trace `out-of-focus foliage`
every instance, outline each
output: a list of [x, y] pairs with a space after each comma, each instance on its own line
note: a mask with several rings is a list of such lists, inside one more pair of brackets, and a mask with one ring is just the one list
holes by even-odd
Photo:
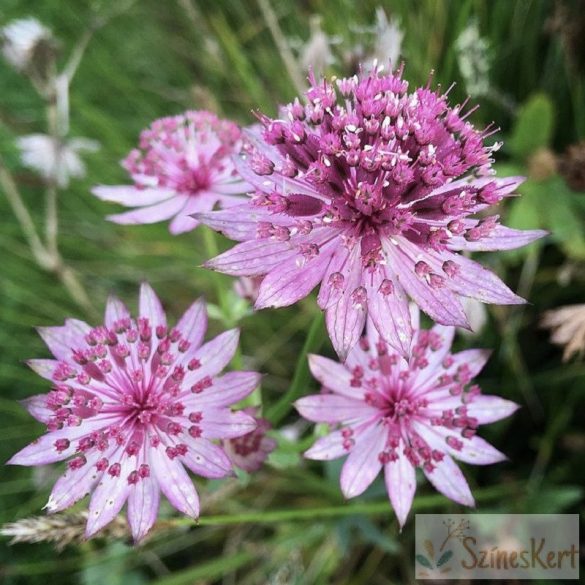
[[[203, 523], [160, 532], [138, 551], [125, 542], [91, 541], [56, 554], [49, 545], [0, 546], [0, 581], [9, 585], [35, 585], [57, 580], [64, 585], [109, 583], [177, 585], [199, 583], [317, 583], [384, 584], [412, 581], [414, 524], [411, 520], [400, 535], [380, 480], [353, 503], [344, 503], [338, 488], [339, 465], [302, 462], [300, 455], [313, 441], [305, 426], [279, 399], [316, 390], [303, 363], [307, 350], [333, 355], [320, 322], [306, 342], [317, 314], [314, 298], [288, 309], [253, 314], [230, 298], [233, 280], [198, 268], [209, 255], [204, 229], [172, 239], [166, 225], [115, 227], [103, 218], [118, 209], [93, 198], [88, 191], [95, 184], [120, 184], [127, 180], [117, 162], [135, 145], [139, 131], [155, 118], [193, 108], [207, 108], [248, 125], [258, 109], [274, 114], [278, 103], [291, 100], [296, 92], [258, 1], [138, 0], [95, 34], [71, 87], [71, 134], [98, 141], [102, 149], [85, 157], [89, 173], [60, 193], [61, 251], [85, 284], [100, 311], [110, 290], [132, 305], [138, 283], [147, 278], [164, 300], [169, 314], [178, 316], [193, 298], [202, 294], [214, 305], [210, 335], [238, 319], [242, 332], [242, 363], [267, 373], [261, 392], [266, 411], [273, 419], [280, 445], [262, 472], [223, 482], [197, 482], [202, 494]], [[456, 80], [449, 99], [462, 102], [468, 93], [458, 62], [456, 40], [473, 21], [489, 47], [488, 93], [471, 100], [482, 105], [471, 117], [480, 126], [494, 120], [505, 146], [496, 154], [499, 174], [528, 175], [522, 195], [500, 210], [514, 227], [549, 229], [550, 238], [518, 252], [482, 255], [481, 259], [531, 302], [523, 307], [489, 307], [489, 321], [479, 336], [457, 340], [459, 347], [494, 347], [493, 357], [479, 380], [484, 390], [517, 401], [524, 407], [511, 419], [486, 428], [485, 437], [510, 457], [510, 462], [487, 468], [464, 467], [482, 512], [583, 512], [585, 364], [561, 364], [562, 351], [549, 344], [548, 333], [537, 328], [540, 314], [559, 305], [585, 302], [585, 194], [570, 190], [557, 163], [569, 145], [585, 139], [584, 35], [574, 34], [585, 17], [576, 0], [464, 0], [457, 2], [395, 0], [381, 3], [388, 17], [395, 18], [404, 34], [401, 53], [411, 83], [439, 83], [446, 89]], [[53, 276], [38, 269], [5, 200], [0, 193], [0, 457], [4, 460], [43, 430], [15, 401], [47, 389], [47, 383], [28, 370], [22, 361], [48, 355], [33, 327], [57, 324], [70, 316], [86, 318]], [[297, 57], [310, 34], [311, 16], [321, 15], [321, 29], [334, 40], [328, 74], [352, 74], [358, 61], [374, 45], [377, 2], [271, 1], [292, 57]], [[44, 189], [39, 177], [19, 165], [16, 137], [46, 131], [43, 104], [26, 79], [2, 61], [0, 65], [0, 149], [36, 219], [42, 218]], [[55, 31], [62, 62], [98, 15], [115, 7], [119, 0], [44, 1], [2, 0], [0, 24], [32, 14]], [[40, 513], [59, 467], [43, 469], [3, 467], [0, 475], [1, 523]], [[419, 511], [459, 509], [422, 483], [418, 491]], [[345, 517], [338, 513], [354, 503], [360, 508]], [[217, 294], [218, 283], [224, 292], [224, 309]]]
[[550, 146], [554, 125], [554, 107], [549, 98], [544, 94], [537, 94], [532, 96], [520, 107], [517, 118], [508, 143], [508, 147], [512, 155], [525, 160], [529, 156], [541, 149]]

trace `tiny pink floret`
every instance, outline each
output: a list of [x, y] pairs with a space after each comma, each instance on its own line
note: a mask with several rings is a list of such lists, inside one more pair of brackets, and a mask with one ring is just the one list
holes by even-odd
[[236, 467], [251, 473], [259, 470], [272, 451], [276, 450], [277, 444], [276, 440], [266, 434], [271, 428], [270, 422], [258, 415], [258, 409], [254, 407], [249, 407], [243, 410], [248, 415], [253, 417], [256, 422], [256, 428], [251, 432], [245, 435], [224, 441], [223, 446], [228, 456]]

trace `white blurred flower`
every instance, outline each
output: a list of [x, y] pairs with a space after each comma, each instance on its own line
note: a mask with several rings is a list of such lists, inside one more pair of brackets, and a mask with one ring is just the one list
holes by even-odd
[[65, 142], [56, 141], [52, 137], [42, 134], [33, 134], [18, 138], [17, 144], [21, 151], [21, 161], [23, 165], [38, 172], [44, 179], [54, 181], [60, 187], [68, 186], [70, 178], [83, 178], [86, 173], [86, 167], [78, 153], [85, 152], [96, 152], [100, 145], [95, 141], [85, 138], [73, 138]]
[[383, 7], [376, 8], [376, 23], [373, 31], [376, 37], [375, 44], [371, 56], [378, 64], [386, 66], [390, 63], [393, 68], [396, 67], [401, 54], [402, 43], [404, 34], [399, 25], [399, 21], [394, 18], [388, 19]]
[[489, 45], [487, 40], [480, 36], [479, 28], [476, 21], [471, 21], [460, 34], [455, 42], [455, 47], [457, 54], [458, 65], [465, 82], [467, 90], [471, 96], [480, 96], [488, 94], [490, 90], [489, 77], [490, 64], [489, 53]]
[[35, 50], [41, 42], [46, 42], [50, 43], [53, 39], [52, 32], [35, 18], [30, 17], [28, 18], [14, 20], [0, 30], [0, 36], [2, 39], [2, 52], [5, 58], [13, 67], [19, 71], [25, 70], [31, 62]]
[[300, 420], [295, 423], [279, 428], [279, 434], [287, 441], [291, 442], [295, 442], [299, 440], [302, 432], [307, 428], [306, 421]]
[[564, 306], [545, 312], [540, 326], [552, 330], [551, 342], [557, 345], [564, 346], [563, 361], [567, 361], [574, 355], [582, 356], [585, 352], [585, 304], [577, 304]]
[[485, 304], [484, 304], [477, 300], [472, 298], [467, 297], [462, 299], [463, 308], [468, 320], [471, 330], [459, 328], [459, 332], [466, 337], [474, 337], [480, 334], [487, 322], [487, 310]]
[[301, 47], [299, 59], [302, 69], [307, 72], [311, 67], [316, 75], [321, 75], [328, 66], [334, 64], [336, 60], [334, 55], [331, 50], [331, 46], [338, 43], [339, 39], [335, 37], [331, 37], [321, 29], [321, 16], [317, 15], [312, 15], [309, 22], [310, 28], [310, 35], [308, 41]]

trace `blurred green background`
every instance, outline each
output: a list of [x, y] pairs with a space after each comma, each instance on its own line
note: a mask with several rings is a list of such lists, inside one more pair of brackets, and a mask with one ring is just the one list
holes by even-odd
[[[87, 176], [60, 192], [60, 250], [88, 290], [99, 312], [112, 291], [134, 307], [139, 281], [148, 278], [176, 318], [195, 296], [204, 294], [210, 303], [218, 303], [217, 284], [230, 296], [232, 281], [197, 268], [210, 254], [204, 230], [172, 238], [165, 225], [126, 227], [106, 223], [104, 215], [120, 210], [90, 196], [91, 185], [128, 182], [118, 162], [136, 143], [139, 131], [156, 118], [194, 108], [210, 109], [246, 125], [254, 122], [253, 109], [275, 115], [277, 106], [298, 94], [283, 57], [304, 77], [303, 66], [310, 57], [330, 74], [353, 74], [358, 61], [371, 57], [381, 33], [380, 8], [400, 27], [407, 80], [424, 84], [434, 69], [433, 83], [446, 87], [456, 82], [449, 99], [457, 103], [469, 95], [481, 106], [472, 119], [479, 126], [495, 121], [504, 144], [497, 156], [499, 174], [527, 174], [521, 198], [509, 202], [499, 210], [510, 226], [550, 229], [552, 236], [519, 252], [481, 255], [481, 259], [531, 302], [523, 307], [488, 307], [487, 323], [476, 337], [458, 337], [457, 346], [494, 348], [494, 355], [479, 380], [484, 390], [516, 401], [524, 407], [510, 419], [485, 428], [481, 434], [510, 457], [510, 462], [484, 468], [463, 466], [483, 512], [578, 512], [583, 510], [585, 365], [577, 359], [562, 364], [562, 350], [549, 344], [549, 333], [538, 326], [542, 312], [562, 305], [585, 302], [585, 147], [567, 149], [585, 139], [585, 13], [583, 2], [543, 0], [312, 1], [138, 0], [132, 3], [80, 0], [1, 0], [0, 27], [15, 18], [34, 16], [53, 30], [60, 43], [58, 63], [63, 64], [82, 36], [102, 15], [119, 12], [94, 34], [71, 88], [71, 134], [99, 141], [100, 151], [86, 156]], [[51, 544], [9, 544], [5, 537], [0, 548], [0, 582], [10, 585], [50, 583], [91, 585], [313, 583], [383, 584], [412, 582], [414, 519], [400, 534], [380, 480], [357, 501], [354, 513], [338, 491], [339, 463], [321, 464], [300, 461], [299, 453], [311, 443], [311, 429], [298, 423], [296, 413], [279, 410], [279, 449], [259, 474], [221, 482], [197, 482], [209, 524], [159, 532], [138, 550], [123, 539], [90, 541], [56, 554]], [[47, 383], [25, 367], [24, 359], [49, 356], [33, 327], [60, 324], [68, 315], [97, 321], [73, 302], [56, 278], [36, 265], [4, 196], [0, 192], [0, 456], [4, 461], [42, 431], [16, 401], [48, 389]], [[241, 326], [243, 363], [267, 373], [262, 390], [266, 413], [294, 383], [293, 390], [309, 393], [317, 388], [303, 364], [307, 348], [333, 354], [322, 325], [317, 321], [308, 344], [304, 342], [318, 311], [311, 297], [293, 308], [250, 315], [246, 305], [232, 297], [229, 311], [215, 310], [210, 335], [237, 322]], [[42, 221], [44, 188], [41, 178], [20, 166], [16, 137], [46, 130], [44, 105], [27, 78], [0, 60], [0, 151], [35, 219]], [[59, 469], [3, 468], [0, 477], [0, 523], [39, 514]], [[459, 508], [422, 483], [417, 493], [418, 510], [454, 511]]]

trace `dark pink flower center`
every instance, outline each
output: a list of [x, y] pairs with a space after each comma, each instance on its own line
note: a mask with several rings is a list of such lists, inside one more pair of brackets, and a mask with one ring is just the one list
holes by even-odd
[[211, 172], [206, 166], [202, 165], [200, 167], [187, 172], [177, 180], [176, 186], [176, 190], [193, 196], [209, 188], [211, 184]]
[[195, 196], [211, 187], [216, 177], [220, 176], [231, 163], [229, 157], [235, 149], [240, 139], [240, 130], [234, 123], [219, 119], [211, 113], [190, 111], [183, 115], [156, 120], [152, 125], [141, 133], [139, 148], [132, 151], [123, 162], [123, 166], [133, 177], [138, 187], [145, 188], [155, 186], [159, 188], [168, 188], [185, 195]]
[[[121, 319], [110, 329], [102, 326], [94, 329], [86, 336], [86, 346], [72, 350], [72, 357], [77, 367], [65, 362], [59, 362], [52, 376], [56, 383], [47, 398], [47, 407], [54, 412], [47, 424], [50, 431], [83, 425], [84, 421], [100, 415], [104, 426], [98, 431], [90, 432], [75, 443], [77, 455], [69, 462], [70, 468], [76, 469], [86, 464], [86, 456], [90, 451], [111, 452], [114, 446], [122, 447], [129, 456], [138, 456], [148, 446], [168, 445], [164, 452], [171, 458], [187, 454], [187, 446], [177, 442], [184, 432], [195, 438], [202, 436], [201, 422], [205, 415], [200, 411], [186, 412], [184, 398], [191, 393], [200, 393], [214, 384], [207, 375], [187, 389], [182, 386], [187, 371], [196, 371], [200, 366], [199, 361], [186, 355], [191, 345], [179, 330], [160, 326], [153, 330], [147, 319], [142, 318], [136, 323], [128, 319]], [[118, 462], [110, 465], [107, 457], [103, 457], [96, 464], [98, 468], [107, 469], [113, 477], [120, 473]], [[143, 464], [127, 480], [134, 484], [149, 473], [148, 465]], [[69, 449], [71, 442], [67, 439], [57, 439], [53, 447], [59, 452]]]
[[[471, 185], [449, 188], [448, 184], [461, 175], [474, 171], [489, 172], [491, 149], [483, 145], [491, 130], [477, 131], [466, 119], [470, 112], [463, 114], [461, 107], [449, 108], [445, 95], [423, 87], [407, 94], [408, 83], [401, 79], [402, 70], [393, 74], [381, 75], [374, 73], [337, 81], [340, 96], [330, 82], [312, 79], [305, 107], [297, 99], [285, 108], [281, 120], [260, 116], [264, 128], [263, 139], [280, 153], [280, 160], [271, 160], [251, 144], [249, 151], [250, 168], [259, 176], [275, 175], [272, 184], [276, 191], [258, 190], [254, 203], [276, 213], [305, 218], [310, 227], [326, 225], [344, 229], [349, 237], [369, 238], [369, 243], [361, 248], [364, 264], [379, 262], [380, 237], [401, 234], [418, 244], [442, 250], [453, 233], [438, 225], [473, 213], [478, 204], [498, 202], [501, 197], [491, 182], [479, 187]], [[315, 195], [280, 192], [278, 175], [304, 183]], [[260, 236], [287, 240], [291, 233], [278, 233], [278, 226], [258, 231]], [[482, 228], [471, 228], [465, 236], [471, 238], [484, 237], [494, 225], [486, 225]]]
[[[444, 449], [429, 444], [418, 434], [413, 426], [415, 422], [449, 431], [445, 439], [447, 446], [458, 452], [464, 447], [463, 439], [470, 439], [475, 435], [478, 424], [477, 418], [469, 416], [467, 406], [481, 391], [478, 385], [467, 387], [471, 380], [470, 368], [464, 363], [453, 372], [454, 358], [449, 354], [442, 360], [441, 367], [451, 371], [438, 376], [431, 386], [421, 392], [416, 383], [416, 373], [429, 367], [432, 353], [441, 349], [444, 342], [436, 332], [423, 330], [418, 333], [407, 370], [398, 355], [388, 353], [388, 346], [382, 342], [376, 343], [377, 357], [371, 357], [369, 339], [362, 338], [359, 345], [360, 350], [368, 354], [368, 369], [356, 365], [351, 371], [350, 386], [364, 389], [363, 398], [366, 404], [378, 409], [378, 423], [385, 426], [388, 438], [385, 447], [379, 454], [379, 460], [384, 464], [396, 461], [400, 454], [398, 450], [402, 444], [403, 453], [413, 466], [422, 467], [429, 473], [444, 456]], [[450, 396], [459, 397], [461, 403], [455, 408], [438, 411], [433, 407], [432, 392], [447, 390]], [[347, 451], [353, 449], [355, 429], [350, 426], [342, 429], [343, 445]]]

